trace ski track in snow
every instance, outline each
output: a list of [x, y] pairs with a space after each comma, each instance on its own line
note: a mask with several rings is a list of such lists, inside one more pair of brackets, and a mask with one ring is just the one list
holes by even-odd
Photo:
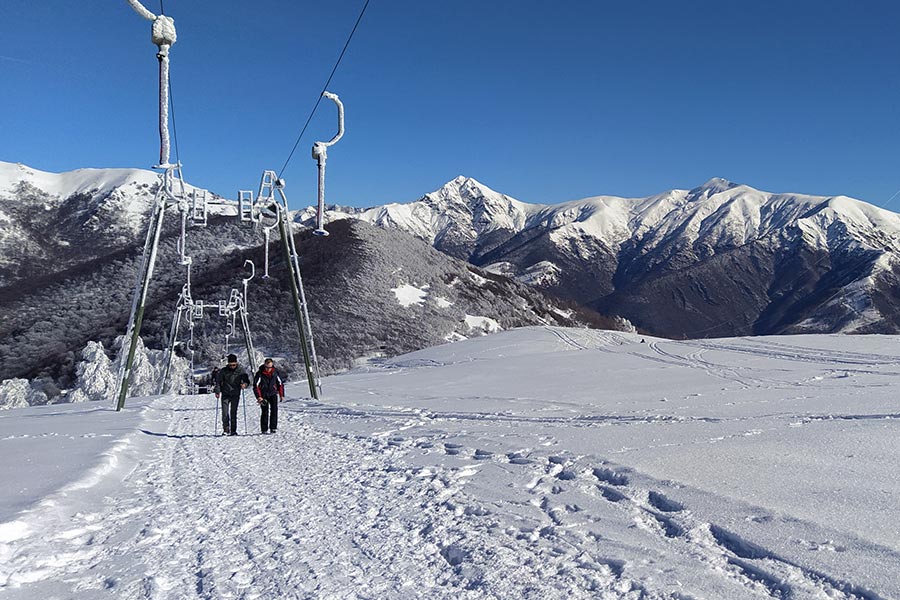
[[[785, 382], [752, 374], [755, 369], [715, 363], [704, 357], [711, 351], [727, 351], [760, 358], [812, 363], [833, 367], [834, 376], [876, 375], [892, 379], [899, 377], [900, 373], [882, 372], [867, 368], [876, 365], [900, 366], [896, 357], [870, 354], [829, 351], [815, 351], [806, 347], [792, 346], [769, 341], [738, 344], [731, 344], [719, 342], [696, 342], [654, 341], [649, 344], [651, 349], [673, 365], [684, 365], [701, 369], [715, 376], [749, 387], [783, 388], [802, 387], [812, 382]], [[896, 381], [888, 380], [882, 385], [894, 385]], [[688, 350], [686, 354], [679, 354], [677, 348]], [[818, 379], [815, 383], [820, 388], [822, 384]]]

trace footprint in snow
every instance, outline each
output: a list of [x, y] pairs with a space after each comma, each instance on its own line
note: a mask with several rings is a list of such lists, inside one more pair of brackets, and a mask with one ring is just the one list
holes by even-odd
[[535, 461], [528, 458], [518, 452], [511, 452], [506, 455], [510, 463], [520, 465], [531, 464]]
[[600, 485], [598, 487], [602, 496], [608, 501], [616, 503], [625, 500], [626, 496], [614, 488], [606, 486]]
[[847, 548], [830, 540], [826, 540], [822, 542], [810, 541], [800, 539], [796, 541], [801, 544], [809, 550], [817, 552], [822, 551], [828, 551], [838, 553], [845, 552]]
[[648, 495], [649, 504], [658, 510], [665, 512], [680, 512], [684, 510], [684, 506], [677, 502], [670, 499], [658, 492], [654, 491], [650, 491]]
[[444, 446], [446, 454], [451, 455], [458, 455], [461, 453], [462, 445], [454, 443], [445, 443]]
[[626, 475], [623, 474], [604, 467], [596, 467], [593, 471], [594, 476], [601, 481], [616, 486], [623, 486], [628, 485], [629, 481]]

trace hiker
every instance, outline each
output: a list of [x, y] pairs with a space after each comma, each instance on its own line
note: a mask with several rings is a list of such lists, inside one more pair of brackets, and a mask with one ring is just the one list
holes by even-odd
[[274, 366], [274, 362], [271, 358], [267, 358], [254, 376], [254, 392], [261, 410], [260, 423], [262, 434], [275, 433], [277, 429], [278, 401], [284, 399], [284, 384], [278, 372]]
[[219, 369], [218, 367], [214, 367], [211, 372], [209, 376], [203, 380], [202, 384], [199, 386], [198, 391], [199, 394], [204, 394], [211, 393], [211, 391], [214, 387], [217, 380]]
[[243, 368], [238, 365], [236, 354], [229, 354], [227, 358], [227, 366], [219, 371], [215, 383], [214, 392], [217, 399], [221, 397], [223, 432], [228, 435], [237, 435], [237, 419], [238, 407], [241, 396], [241, 391], [249, 386], [250, 380]]

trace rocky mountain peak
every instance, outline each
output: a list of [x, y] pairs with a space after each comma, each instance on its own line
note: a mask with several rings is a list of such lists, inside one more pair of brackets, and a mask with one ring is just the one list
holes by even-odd
[[458, 204], [462, 204], [470, 208], [484, 204], [488, 200], [494, 200], [506, 197], [472, 178], [460, 175], [448, 182], [439, 189], [426, 195], [423, 200], [430, 200], [444, 203], [448, 202]]
[[741, 186], [741, 185], [720, 177], [713, 177], [703, 184], [691, 190], [688, 196], [690, 200], [698, 200], [708, 198], [717, 194], [731, 190]]

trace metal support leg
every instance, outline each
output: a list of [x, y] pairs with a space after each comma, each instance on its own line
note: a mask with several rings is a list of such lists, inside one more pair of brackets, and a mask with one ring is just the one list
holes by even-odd
[[144, 314], [146, 299], [155, 264], [160, 236], [162, 232], [166, 201], [166, 184], [164, 176], [160, 184], [160, 190], [157, 195], [145, 245], [143, 257], [136, 284], [131, 315], [123, 344], [130, 339], [127, 355], [123, 352], [119, 370], [119, 390], [117, 406], [117, 412], [121, 410], [124, 406], [136, 349]]
[[246, 309], [242, 308], [240, 312], [243, 332], [245, 340], [245, 345], [248, 357], [248, 367], [251, 371], [255, 371], [256, 367], [255, 364], [256, 360], [255, 351], [252, 341]]
[[294, 271], [295, 263], [292, 256], [289, 239], [290, 235], [284, 212], [279, 209], [279, 226], [286, 265], [290, 274], [291, 289], [298, 331], [301, 342], [301, 348], [304, 359], [311, 397], [318, 400], [318, 393], [312, 367], [310, 354], [304, 322], [304, 313], [301, 301], [297, 278]]
[[180, 324], [183, 313], [181, 306], [182, 297], [179, 297], [179, 305], [176, 311], [170, 331], [169, 344], [167, 349], [167, 353], [164, 358], [165, 367], [161, 379], [158, 391], [159, 394], [165, 394], [169, 386], [169, 380], [172, 364], [174, 360], [175, 348], [180, 327]]

